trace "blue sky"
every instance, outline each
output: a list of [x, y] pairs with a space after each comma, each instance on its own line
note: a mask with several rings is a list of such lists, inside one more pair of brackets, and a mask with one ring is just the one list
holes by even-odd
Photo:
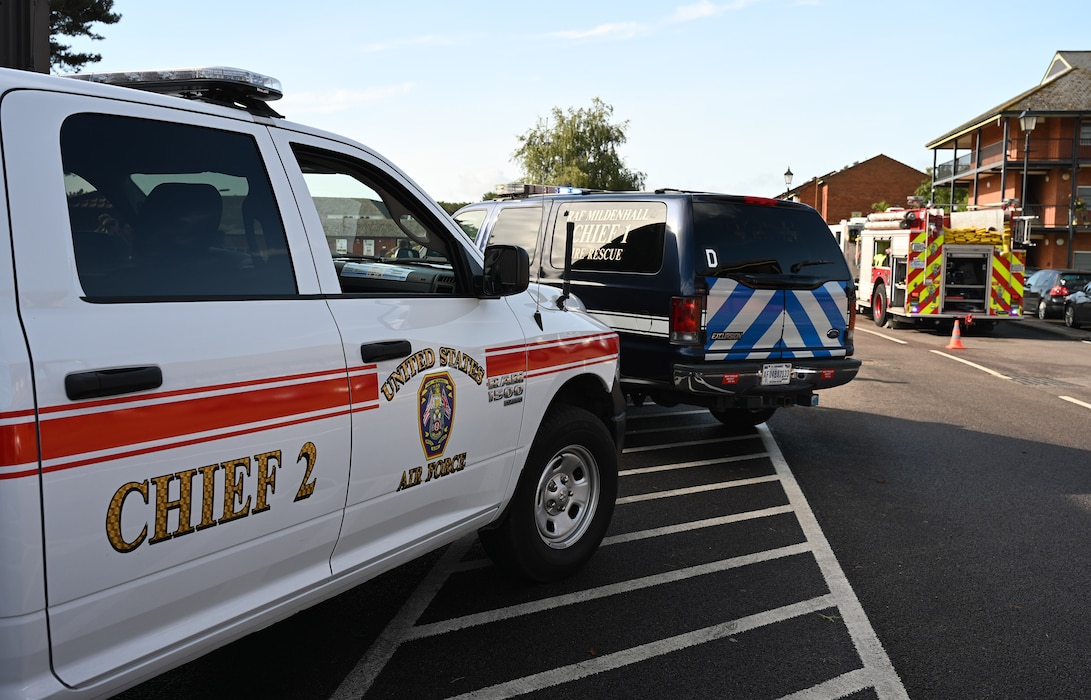
[[72, 44], [104, 56], [92, 69], [103, 71], [217, 65], [245, 68], [281, 79], [286, 97], [273, 106], [292, 120], [352, 137], [393, 160], [437, 200], [476, 201], [496, 184], [517, 179], [521, 171], [511, 159], [518, 138], [553, 110], [588, 107], [596, 96], [614, 108], [614, 122], [628, 121], [628, 141], [620, 149], [628, 167], [647, 173], [647, 186], [772, 196], [784, 190], [783, 172], [790, 166], [798, 184], [881, 153], [923, 171], [933, 163], [924, 143], [1039, 83], [1057, 50], [1091, 50], [1084, 0], [1040, 0], [1032, 3], [974, 0], [923, 0], [913, 3], [882, 0], [733, 0], [533, 2], [318, 0], [293, 4], [234, 0], [114, 0], [120, 23], [96, 28], [104, 41]]

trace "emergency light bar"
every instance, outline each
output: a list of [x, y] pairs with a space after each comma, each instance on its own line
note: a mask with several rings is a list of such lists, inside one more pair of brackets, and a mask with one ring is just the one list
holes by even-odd
[[584, 194], [584, 189], [575, 187], [538, 185], [514, 182], [516, 183], [505, 183], [497, 185], [494, 189], [495, 193], [499, 195], [533, 195], [556, 194]]
[[90, 73], [66, 76], [79, 80], [120, 86], [232, 106], [240, 105], [253, 113], [265, 116], [280, 116], [264, 103], [280, 99], [283, 95], [282, 86], [278, 79], [241, 69], [219, 66], [182, 69]]

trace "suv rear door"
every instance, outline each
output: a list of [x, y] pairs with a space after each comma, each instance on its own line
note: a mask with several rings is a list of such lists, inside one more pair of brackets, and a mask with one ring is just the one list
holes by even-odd
[[851, 278], [846, 264], [829, 229], [815, 211], [801, 205], [761, 198], [715, 197], [694, 196], [692, 207], [695, 274], [708, 283], [705, 359], [710, 361], [802, 358], [809, 357], [845, 357]]
[[40, 468], [52, 666], [62, 682], [75, 687], [169, 647], [180, 647], [330, 573], [329, 562], [341, 523], [349, 461], [350, 425], [345, 361], [334, 320], [318, 292], [314, 268], [297, 211], [278, 209], [276, 201], [291, 201], [285, 174], [264, 165], [278, 162], [266, 129], [253, 123], [124, 101], [30, 91], [6, 94], [0, 108], [20, 311], [31, 355], [40, 432]]

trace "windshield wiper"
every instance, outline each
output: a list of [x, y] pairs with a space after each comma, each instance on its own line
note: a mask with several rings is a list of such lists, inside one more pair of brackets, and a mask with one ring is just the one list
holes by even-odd
[[794, 274], [799, 272], [803, 267], [815, 265], [819, 265], [832, 264], [832, 261], [824, 260], [804, 260], [794, 263], [790, 268], [790, 272]]
[[734, 273], [781, 274], [781, 269], [778, 262], [774, 259], [761, 259], [755, 260], [722, 263], [704, 273], [707, 276], [717, 277], [727, 274]]

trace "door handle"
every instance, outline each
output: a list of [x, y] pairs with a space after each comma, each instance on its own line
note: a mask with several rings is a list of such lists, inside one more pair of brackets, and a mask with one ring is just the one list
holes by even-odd
[[105, 397], [151, 389], [159, 388], [163, 381], [161, 368], [157, 366], [142, 366], [80, 372], [65, 376], [65, 386], [66, 394], [70, 400], [79, 400], [91, 398]]
[[409, 356], [412, 352], [412, 347], [410, 342], [406, 340], [393, 340], [365, 344], [361, 346], [361, 354], [362, 360], [366, 363], [377, 362], [386, 360], [397, 359]]

